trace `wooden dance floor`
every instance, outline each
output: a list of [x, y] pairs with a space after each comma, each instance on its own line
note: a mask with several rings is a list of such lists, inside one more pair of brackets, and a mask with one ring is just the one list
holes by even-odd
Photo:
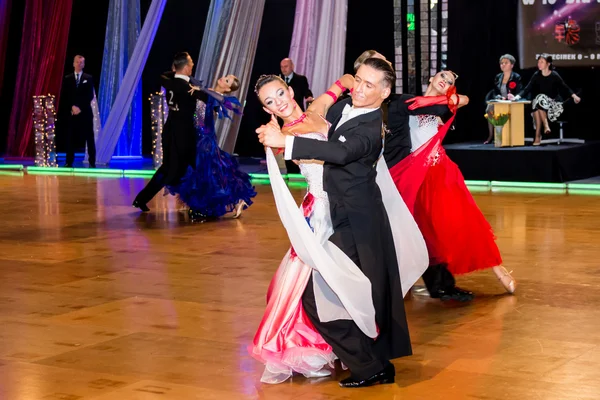
[[[424, 399], [600, 399], [600, 197], [556, 194], [492, 193], [476, 194], [476, 200], [496, 231], [506, 266], [520, 283], [515, 296], [506, 295], [490, 270], [459, 278], [458, 285], [476, 292], [476, 299], [470, 304], [445, 303], [425, 297], [408, 296], [406, 303], [415, 355], [394, 361], [397, 371], [396, 384], [360, 389], [339, 389], [339, 376], [310, 381], [301, 376], [276, 386], [260, 384], [263, 366], [248, 355], [247, 348], [263, 313], [267, 286], [289, 244], [279, 220], [268, 185], [259, 187], [255, 204], [238, 220], [226, 219], [213, 223], [191, 224], [176, 208], [174, 198], [159, 196], [149, 204], [153, 212], [141, 215], [129, 206], [144, 180], [105, 177], [26, 175], [0, 177], [0, 400], [36, 400], [271, 399], [275, 400]], [[295, 195], [300, 198], [304, 189], [295, 188]]]

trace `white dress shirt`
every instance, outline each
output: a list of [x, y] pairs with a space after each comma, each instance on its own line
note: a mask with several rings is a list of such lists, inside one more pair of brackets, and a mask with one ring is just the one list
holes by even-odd
[[294, 75], [293, 71], [290, 75], [286, 76], [284, 76], [284, 81], [287, 83], [285, 84], [289, 84], [289, 83], [292, 79]]
[[[380, 108], [355, 108], [346, 103], [342, 113], [342, 116], [335, 129], [336, 130], [342, 125], [351, 119], [355, 118], [362, 115], [372, 112]], [[291, 160], [293, 150], [293, 146], [295, 137], [293, 136], [286, 136], [285, 143], [284, 160]]]
[[188, 82], [190, 81], [190, 77], [186, 75], [180, 74], [175, 74], [174, 77], [177, 78], [182, 79]]

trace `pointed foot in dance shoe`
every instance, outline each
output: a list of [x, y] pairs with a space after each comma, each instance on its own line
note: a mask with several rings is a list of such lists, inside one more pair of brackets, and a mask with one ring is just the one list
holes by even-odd
[[147, 205], [140, 202], [136, 200], [136, 201], [133, 202], [132, 205], [134, 208], [138, 208], [143, 212], [149, 212], [150, 210], [147, 206]]
[[393, 364], [389, 363], [383, 370], [379, 372], [367, 379], [358, 379], [351, 376], [339, 382], [340, 387], [349, 388], [355, 388], [366, 387], [371, 386], [377, 384], [391, 384], [395, 382], [395, 368]]
[[247, 203], [243, 200], [240, 200], [236, 206], [235, 210], [234, 211], [233, 218], [235, 219], [240, 217], [242, 212], [246, 206], [247, 207], [248, 207]]
[[331, 371], [325, 368], [320, 369], [322, 370], [316, 371], [312, 371], [303, 373], [303, 375], [307, 378], [319, 378], [328, 377], [332, 375]]
[[456, 287], [446, 290], [439, 290], [431, 295], [432, 298], [438, 298], [442, 301], [446, 301], [453, 300], [461, 302], [465, 302], [473, 300], [474, 296], [472, 292]]
[[512, 277], [511, 272], [507, 271], [505, 267], [500, 267], [500, 270], [502, 275], [498, 278], [505, 289], [509, 294], [513, 294], [516, 290], [516, 280]]

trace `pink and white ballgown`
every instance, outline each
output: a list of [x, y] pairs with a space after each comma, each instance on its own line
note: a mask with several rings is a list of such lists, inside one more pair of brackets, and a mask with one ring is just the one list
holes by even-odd
[[[368, 337], [377, 338], [377, 330], [370, 282], [358, 267], [339, 248], [328, 241], [333, 231], [327, 194], [323, 189], [323, 165], [318, 162], [300, 162], [300, 169], [308, 184], [308, 191], [299, 209], [282, 177], [271, 149], [267, 149], [267, 163], [277, 210], [292, 245], [283, 259], [268, 289], [266, 310], [249, 349], [251, 355], [266, 365], [261, 381], [265, 383], [280, 383], [291, 377], [294, 372], [310, 377], [328, 376], [331, 372], [326, 367], [331, 366], [336, 357], [331, 348], [314, 328], [303, 309], [301, 297], [312, 274], [316, 302], [320, 320], [324, 322], [339, 319], [352, 319]], [[428, 266], [427, 250], [422, 236], [415, 222], [395, 187], [384, 161], [380, 159], [377, 165], [377, 178], [393, 232], [404, 296]], [[327, 140], [325, 135], [318, 133], [308, 133], [301, 136], [319, 140]]]
[[[291, 247], [284, 257], [270, 284], [267, 294], [267, 305], [263, 318], [255, 335], [250, 351], [253, 356], [266, 365], [261, 381], [267, 383], [280, 383], [291, 377], [293, 372], [300, 373], [307, 377], [329, 376], [331, 371], [323, 368], [328, 365], [332, 366], [335, 359], [331, 346], [327, 344], [313, 326], [302, 307], [301, 298], [313, 270], [300, 259]], [[333, 232], [329, 215], [329, 203], [327, 195], [323, 189], [323, 168], [321, 163], [303, 163], [299, 165], [300, 171], [308, 182], [308, 191], [300, 208], [302, 213], [315, 235], [326, 240]], [[323, 136], [317, 133], [302, 135], [319, 140], [324, 140]]]

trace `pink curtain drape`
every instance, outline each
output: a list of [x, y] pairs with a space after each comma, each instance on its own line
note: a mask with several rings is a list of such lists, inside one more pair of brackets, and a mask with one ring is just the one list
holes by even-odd
[[297, 0], [296, 9], [292, 39], [289, 56], [294, 62], [296, 71], [307, 76], [312, 91], [316, 97], [324, 92], [344, 73], [344, 65], [346, 41], [346, 31], [348, 0]]
[[34, 138], [32, 132], [33, 124], [32, 117], [33, 103], [32, 96], [51, 94], [57, 96], [57, 103], [61, 87], [66, 53], [73, 0], [26, 0], [23, 27], [23, 31], [13, 103], [9, 126], [7, 146], [7, 155], [15, 157], [29, 157], [34, 155]]

